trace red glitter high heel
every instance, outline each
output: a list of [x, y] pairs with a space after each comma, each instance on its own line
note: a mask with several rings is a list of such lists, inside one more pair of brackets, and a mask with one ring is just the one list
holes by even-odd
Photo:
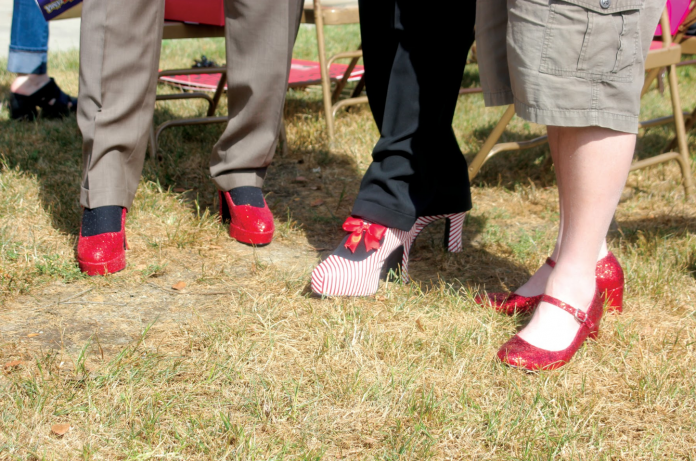
[[266, 245], [271, 243], [274, 233], [274, 223], [273, 216], [264, 199], [264, 207], [262, 208], [249, 205], [235, 205], [229, 192], [219, 192], [220, 210], [220, 215], [223, 223], [230, 223], [229, 236], [242, 243], [253, 245]]
[[82, 228], [80, 231], [77, 248], [77, 260], [81, 271], [90, 276], [103, 275], [120, 271], [126, 268], [126, 259], [125, 250], [128, 248], [125, 233], [125, 226], [127, 210], [123, 208], [122, 213], [121, 230], [118, 232], [109, 232], [87, 237], [82, 235]]
[[[619, 262], [610, 251], [606, 256], [597, 262], [596, 269], [596, 283], [603, 301], [606, 305], [608, 311], [619, 313], [623, 312], [623, 299], [625, 279], [623, 270]], [[474, 301], [481, 305], [490, 304], [496, 311], [510, 315], [516, 313], [531, 313], [539, 303], [542, 295], [526, 297], [513, 293], [489, 293], [485, 295], [478, 295]], [[545, 263], [553, 268], [556, 263], [548, 257]]]
[[580, 327], [574, 339], [567, 348], [559, 351], [550, 351], [539, 348], [529, 343], [517, 334], [502, 346], [497, 355], [501, 361], [511, 366], [531, 371], [542, 370], [554, 370], [568, 363], [587, 338], [596, 339], [599, 331], [599, 326], [603, 312], [603, 298], [598, 288], [587, 312], [582, 311], [548, 295], [542, 295], [540, 302], [547, 302], [571, 314], [580, 323]]

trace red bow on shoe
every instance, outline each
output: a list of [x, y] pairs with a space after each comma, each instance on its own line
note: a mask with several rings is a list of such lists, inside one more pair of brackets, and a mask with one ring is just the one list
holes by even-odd
[[380, 242], [384, 235], [387, 229], [385, 226], [375, 224], [353, 217], [348, 217], [343, 225], [343, 229], [348, 232], [352, 233], [345, 244], [345, 247], [349, 249], [354, 253], [356, 250], [364, 233], [365, 236], [365, 246], [368, 252], [373, 249], [380, 249]]

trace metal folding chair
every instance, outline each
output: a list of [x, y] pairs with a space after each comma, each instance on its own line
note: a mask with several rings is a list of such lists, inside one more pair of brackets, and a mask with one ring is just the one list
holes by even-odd
[[[321, 66], [321, 81], [323, 102], [329, 139], [333, 140], [335, 134], [334, 119], [337, 112], [342, 108], [368, 102], [367, 96], [361, 96], [364, 85], [364, 78], [359, 82], [349, 98], [339, 100], [340, 96], [346, 85], [348, 78], [362, 56], [361, 48], [355, 51], [342, 52], [327, 58], [324, 31], [325, 26], [353, 24], [359, 23], [359, 12], [357, 0], [305, 0], [302, 19], [303, 23], [315, 24], [316, 28], [319, 61]], [[341, 59], [350, 59], [348, 70], [337, 83], [332, 93], [331, 88], [332, 84], [329, 74], [329, 68], [336, 61]]]

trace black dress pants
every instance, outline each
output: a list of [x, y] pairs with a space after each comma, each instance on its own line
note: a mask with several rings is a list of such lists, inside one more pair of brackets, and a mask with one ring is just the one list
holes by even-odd
[[429, 6], [418, 0], [359, 0], [367, 93], [370, 105], [381, 136], [373, 151], [373, 162], [364, 176], [352, 215], [389, 227], [408, 231], [418, 217], [467, 211], [472, 207], [467, 165], [452, 130], [452, 122], [468, 52], [473, 42], [476, 4], [475, 0], [453, 0], [433, 3]]

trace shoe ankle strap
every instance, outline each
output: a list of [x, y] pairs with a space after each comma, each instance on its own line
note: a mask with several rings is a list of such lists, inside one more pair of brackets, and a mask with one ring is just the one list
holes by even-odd
[[544, 294], [542, 297], [540, 302], [545, 302], [553, 305], [565, 311], [574, 316], [574, 317], [579, 323], [587, 326], [592, 329], [593, 325], [589, 319], [587, 313], [579, 309], [575, 308], [564, 302], [554, 297]]
[[552, 259], [549, 257], [548, 257], [545, 262], [548, 265], [552, 268], [555, 268], [556, 262]]

